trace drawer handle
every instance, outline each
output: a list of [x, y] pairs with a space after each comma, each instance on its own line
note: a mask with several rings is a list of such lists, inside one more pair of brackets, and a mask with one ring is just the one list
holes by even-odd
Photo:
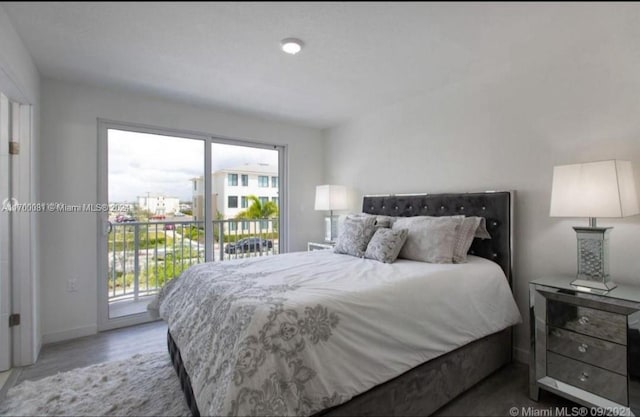
[[580, 325], [584, 325], [582, 326], [589, 324], [589, 318], [586, 316], [582, 316], [578, 321]]
[[583, 371], [580, 376], [579, 379], [581, 382], [586, 382], [588, 380], [589, 376], [588, 372], [584, 371]]
[[578, 346], [578, 348], [579, 352], [584, 353], [587, 351], [588, 347], [588, 345], [584, 343], [583, 343]]

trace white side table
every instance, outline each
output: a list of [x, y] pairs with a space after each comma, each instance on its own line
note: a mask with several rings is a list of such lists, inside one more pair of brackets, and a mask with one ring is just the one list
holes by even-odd
[[320, 250], [324, 250], [333, 249], [335, 245], [335, 242], [321, 242], [323, 243], [317, 242], [308, 242], [307, 246], [307, 250], [309, 251]]

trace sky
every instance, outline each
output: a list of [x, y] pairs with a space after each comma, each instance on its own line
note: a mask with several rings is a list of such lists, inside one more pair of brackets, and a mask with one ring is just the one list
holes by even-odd
[[[204, 166], [204, 141], [197, 140], [109, 129], [108, 134], [108, 178], [109, 202], [136, 201], [138, 196], [161, 195], [168, 197], [177, 197], [182, 201], [191, 201], [193, 185], [190, 179], [196, 177], [203, 176]], [[223, 144], [212, 144], [212, 173], [219, 169], [230, 168], [242, 165], [264, 163], [277, 166], [279, 153], [275, 150], [271, 150]]]

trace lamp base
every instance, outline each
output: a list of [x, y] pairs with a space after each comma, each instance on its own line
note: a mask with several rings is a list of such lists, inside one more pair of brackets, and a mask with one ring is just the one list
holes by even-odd
[[609, 233], [612, 228], [608, 227], [604, 228], [591, 226], [592, 227], [573, 227], [577, 235], [577, 250], [578, 268], [577, 279], [571, 283], [572, 286], [583, 287], [599, 291], [606, 292], [617, 286], [610, 280], [609, 269]]
[[613, 281], [598, 281], [587, 279], [577, 279], [573, 281], [570, 284], [578, 290], [589, 292], [594, 292], [600, 294], [605, 294], [618, 286]]
[[331, 216], [325, 217], [325, 235], [324, 239], [326, 243], [334, 243], [337, 238], [337, 222], [333, 215], [329, 215]]

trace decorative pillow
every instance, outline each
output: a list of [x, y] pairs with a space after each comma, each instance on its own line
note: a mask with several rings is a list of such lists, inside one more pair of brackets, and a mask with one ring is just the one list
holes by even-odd
[[399, 258], [434, 263], [453, 263], [453, 258], [455, 241], [458, 233], [458, 228], [462, 222], [465, 216], [447, 216], [439, 217], [418, 216], [414, 217], [400, 217], [396, 219], [391, 230], [408, 229], [408, 236], [405, 244], [400, 251]]
[[338, 217], [337, 229], [338, 237], [341, 233], [344, 222], [347, 218], [357, 218], [372, 217], [376, 219], [375, 227], [378, 228], [382, 227], [385, 228], [391, 228], [395, 217], [380, 215], [374, 215], [366, 213], [352, 213], [350, 214], [343, 214]]
[[376, 215], [375, 218], [376, 218], [376, 222], [375, 224], [376, 228], [391, 228], [393, 223], [395, 220], [395, 218], [390, 216], [380, 215]]
[[359, 257], [363, 257], [369, 242], [375, 231], [375, 222], [376, 220], [374, 216], [364, 216], [366, 217], [346, 218], [343, 224], [342, 230], [337, 240], [334, 250], [335, 253], [341, 253]]
[[392, 263], [395, 261], [407, 238], [408, 233], [408, 229], [402, 229], [392, 230], [388, 228], [378, 228], [368, 244], [364, 257], [369, 259], [373, 259], [385, 263]]

